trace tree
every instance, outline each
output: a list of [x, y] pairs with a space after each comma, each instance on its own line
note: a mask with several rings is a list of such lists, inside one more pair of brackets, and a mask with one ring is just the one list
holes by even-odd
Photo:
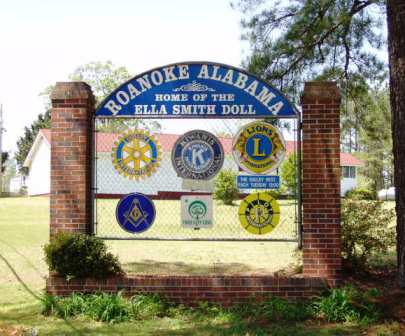
[[1, 154], [0, 167], [1, 173], [4, 173], [6, 169], [7, 165], [7, 162], [9, 158], [9, 152], [2, 152]]
[[359, 141], [361, 159], [365, 162], [365, 166], [360, 169], [361, 173], [371, 182], [370, 188], [374, 194], [381, 189], [392, 186], [393, 182], [393, 166], [392, 143], [392, 138], [391, 129], [386, 126], [391, 124], [391, 114], [388, 90], [385, 89], [381, 90], [373, 90], [364, 97], [364, 104], [367, 108], [368, 113], [363, 116], [363, 120], [359, 134], [360, 134]]
[[395, 174], [397, 223], [397, 244], [399, 279], [400, 285], [405, 288], [405, 136], [405, 95], [405, 33], [405, 4], [403, 0], [309, 0], [282, 2], [258, 0], [241, 0], [235, 5], [248, 17], [242, 22], [245, 30], [245, 37], [249, 40], [252, 47], [252, 54], [245, 63], [248, 68], [272, 83], [279, 88], [296, 97], [304, 81], [318, 79], [330, 79], [337, 80], [347, 101], [351, 91], [359, 88], [356, 82], [363, 82], [369, 85], [380, 82], [385, 78], [385, 64], [379, 60], [375, 51], [381, 47], [384, 41], [383, 34], [379, 32], [383, 26], [384, 12], [386, 8], [387, 14], [390, 80], [390, 95], [392, 119], [392, 130]]
[[389, 62], [390, 70], [390, 96], [392, 116], [393, 149], [394, 159], [394, 182], [396, 189], [397, 238], [397, 251], [400, 286], [405, 288], [405, 136], [404, 138], [405, 130], [405, 63], [405, 4], [403, 0], [387, 0], [387, 15], [388, 37]]
[[[69, 77], [70, 80], [77, 81], [83, 81], [90, 85], [95, 96], [97, 105], [99, 104], [112, 92], [120, 85], [128, 80], [132, 77], [128, 69], [122, 66], [115, 66], [110, 60], [105, 62], [93, 62], [77, 67], [73, 73]], [[105, 132], [116, 132], [120, 133], [125, 131], [129, 128], [135, 129], [141, 127], [155, 131], [159, 131], [161, 129], [161, 125], [156, 121], [152, 120], [146, 121], [139, 119], [103, 119], [98, 121], [97, 126], [97, 130]]]
[[281, 167], [281, 174], [282, 184], [285, 186], [289, 193], [291, 193], [295, 196], [297, 193], [297, 157], [295, 153], [293, 153], [284, 161]]
[[120, 85], [130, 79], [131, 75], [128, 69], [122, 66], [115, 66], [110, 60], [105, 62], [93, 62], [77, 67], [69, 77], [70, 80], [75, 81], [84, 81], [90, 85], [98, 103], [99, 103], [111, 93], [115, 89]]
[[48, 110], [43, 114], [39, 114], [38, 118], [28, 127], [24, 127], [24, 135], [20, 137], [17, 141], [17, 152], [15, 153], [15, 157], [19, 171], [23, 174], [28, 174], [27, 170], [22, 166], [40, 129], [46, 128], [50, 128], [51, 124], [51, 117], [50, 110]]

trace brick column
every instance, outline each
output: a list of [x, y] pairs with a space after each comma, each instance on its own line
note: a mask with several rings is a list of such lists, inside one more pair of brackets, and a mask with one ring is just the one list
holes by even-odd
[[91, 119], [94, 112], [94, 97], [90, 88], [85, 82], [62, 82], [57, 83], [51, 95], [52, 106], [51, 157], [50, 233], [51, 237], [56, 233], [62, 231], [90, 233], [91, 209]]
[[340, 217], [340, 109], [341, 95], [335, 83], [331, 82], [307, 82], [305, 86], [301, 101], [303, 110], [303, 224], [303, 267], [304, 275], [321, 277], [326, 278], [330, 286], [337, 286], [341, 277], [341, 240]]

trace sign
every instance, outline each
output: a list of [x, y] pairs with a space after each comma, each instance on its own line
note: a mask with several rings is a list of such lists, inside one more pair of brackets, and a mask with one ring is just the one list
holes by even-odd
[[238, 188], [241, 189], [280, 189], [280, 177], [278, 176], [271, 176], [251, 175], [239, 175], [238, 177], [237, 175], [237, 180]]
[[278, 225], [280, 218], [280, 208], [278, 203], [275, 199], [271, 197], [269, 193], [261, 192], [263, 193], [253, 193], [246, 197], [241, 203], [239, 209], [239, 218], [242, 227], [250, 233], [260, 235], [270, 233]]
[[131, 179], [135, 179], [137, 180], [149, 176], [156, 171], [160, 164], [161, 156], [160, 146], [157, 140], [145, 130], [136, 130], [123, 135], [116, 141], [112, 151], [112, 159], [115, 169], [121, 174]]
[[103, 101], [96, 112], [96, 116], [105, 117], [172, 118], [246, 118], [273, 117], [277, 118], [296, 117], [297, 113], [294, 107], [282, 93], [254, 75], [243, 70], [223, 64], [200, 62], [186, 62], [160, 67], [138, 75], [120, 86]]
[[204, 195], [193, 195], [189, 196], [181, 196], [181, 214], [182, 226], [188, 228], [200, 229], [201, 228], [212, 228], [213, 225], [212, 196]]
[[178, 138], [172, 150], [172, 164], [178, 176], [184, 179], [205, 180], [212, 179], [220, 170], [224, 161], [224, 151], [219, 139], [209, 132], [201, 130], [194, 130], [186, 133]]
[[116, 218], [118, 223], [121, 227], [124, 230], [131, 233], [141, 233], [145, 231], [150, 228], [154, 221], [156, 216], [156, 211], [153, 202], [146, 196], [140, 193], [132, 193], [122, 198], [117, 205], [116, 212]]
[[234, 158], [240, 168], [246, 172], [252, 174], [267, 174], [276, 169], [284, 159], [286, 148], [284, 140], [281, 134], [276, 127], [268, 123], [261, 121], [257, 121], [248, 124], [241, 128], [234, 138], [233, 143], [232, 150]]

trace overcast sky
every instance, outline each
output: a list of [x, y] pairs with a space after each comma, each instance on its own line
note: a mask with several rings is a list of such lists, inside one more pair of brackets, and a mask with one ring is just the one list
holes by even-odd
[[214, 61], [239, 66], [244, 56], [241, 50], [246, 50], [246, 45], [240, 41], [240, 13], [231, 9], [229, 0], [36, 0], [0, 0], [0, 102], [3, 106], [6, 131], [3, 136], [3, 150], [15, 150], [16, 139], [22, 135], [23, 127], [29, 126], [39, 113], [44, 113], [43, 99], [38, 95], [44, 88], [58, 81], [66, 81], [76, 67], [90, 62], [111, 60], [114, 64], [126, 66], [134, 75], [152, 68], [173, 62], [199, 60]]

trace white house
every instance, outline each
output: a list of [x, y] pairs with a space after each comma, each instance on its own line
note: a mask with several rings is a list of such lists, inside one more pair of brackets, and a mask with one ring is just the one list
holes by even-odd
[[[162, 157], [160, 166], [156, 172], [149, 178], [137, 181], [129, 179], [116, 172], [111, 159], [111, 152], [118, 135], [110, 133], [97, 133], [96, 143], [97, 157], [97, 193], [102, 195], [117, 194], [126, 194], [137, 190], [150, 195], [158, 195], [159, 193], [191, 191], [184, 186], [185, 181], [178, 177], [172, 166], [171, 159], [171, 151], [175, 142], [180, 135], [168, 134], [161, 134], [157, 136], [159, 142], [162, 150]], [[49, 194], [50, 190], [50, 152], [51, 134], [49, 129], [40, 130], [28, 155], [23, 165], [29, 168], [29, 174], [26, 181], [28, 191], [28, 195], [38, 195]], [[341, 185], [342, 197], [349, 190], [357, 187], [357, 168], [362, 165], [362, 162], [349, 153], [341, 153], [342, 179]], [[232, 156], [232, 139], [226, 138], [220, 138], [225, 153], [224, 168], [228, 168], [238, 172], [238, 168]], [[294, 142], [290, 141], [287, 144], [287, 155], [293, 153], [295, 146]], [[208, 185], [207, 188], [213, 187]]]

